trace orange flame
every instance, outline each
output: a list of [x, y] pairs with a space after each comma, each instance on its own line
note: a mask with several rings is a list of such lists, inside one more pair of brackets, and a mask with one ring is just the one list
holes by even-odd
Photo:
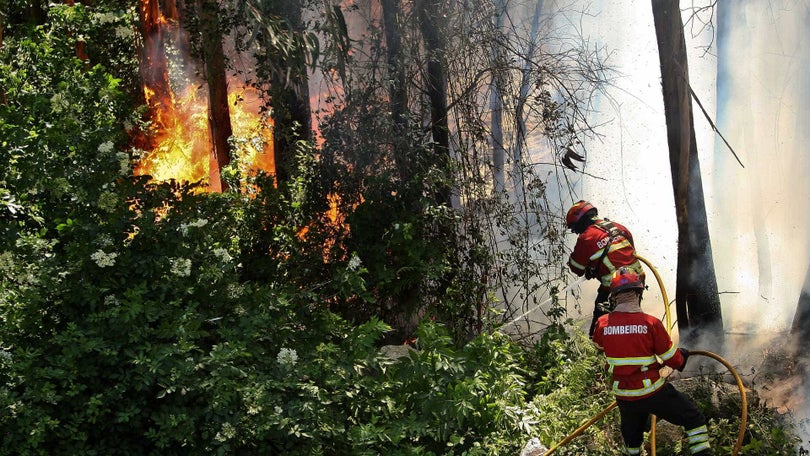
[[[210, 134], [206, 86], [192, 83], [175, 94], [169, 79], [165, 40], [177, 34], [167, 33], [170, 25], [162, 13], [156, 0], [141, 0], [139, 12], [143, 21], [144, 45], [141, 64], [144, 77], [144, 95], [151, 125], [147, 135], [139, 140], [146, 153], [134, 170], [136, 175], [149, 175], [156, 181], [167, 181], [171, 179], [180, 181], [209, 183], [211, 172], [209, 161], [212, 147]], [[234, 79], [229, 82], [230, 121], [233, 135], [230, 156], [241, 176], [247, 176], [258, 171], [275, 174], [273, 155], [272, 124], [269, 118], [260, 115], [261, 100], [255, 90], [248, 89], [239, 81]]]
[[[209, 179], [210, 134], [208, 124], [207, 102], [193, 86], [186, 89], [186, 93], [178, 101], [166, 100], [148, 103], [153, 107], [152, 117], [154, 121], [152, 134], [154, 145], [146, 156], [142, 158], [135, 171], [137, 175], [150, 175], [156, 181], [176, 180], [207, 183]], [[262, 171], [272, 175], [275, 170], [273, 156], [272, 125], [269, 119], [261, 116], [258, 108], [261, 102], [255, 90], [241, 87], [232, 81], [229, 95], [230, 113], [234, 141], [231, 153], [238, 165], [240, 174], [246, 175]], [[157, 95], [148, 87], [144, 87], [147, 100], [153, 99]]]

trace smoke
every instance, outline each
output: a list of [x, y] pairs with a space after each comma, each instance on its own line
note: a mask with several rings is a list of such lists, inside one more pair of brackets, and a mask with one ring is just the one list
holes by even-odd
[[[788, 345], [790, 327], [803, 289], [810, 259], [808, 240], [809, 189], [807, 178], [809, 165], [807, 151], [810, 91], [810, 48], [806, 39], [810, 30], [810, 2], [803, 0], [760, 1], [746, 0], [723, 4], [718, 16], [717, 53], [718, 57], [717, 102], [718, 125], [747, 167], [742, 169], [724, 146], [717, 141], [714, 156], [712, 234], [719, 287], [722, 293], [724, 316], [730, 340], [738, 343], [730, 348], [741, 354], [740, 360], [756, 363], [758, 351], [760, 367], [782, 374], [778, 382], [769, 383], [761, 393], [772, 405], [785, 407], [799, 419], [809, 418], [807, 395], [807, 360], [792, 359], [780, 353], [794, 353], [794, 347]], [[768, 365], [768, 356], [778, 359], [778, 365]]]
[[718, 144], [714, 159], [715, 174], [713, 179], [714, 207], [712, 215], [715, 221], [712, 237], [718, 257], [727, 260], [717, 265], [718, 282], [725, 284], [720, 288], [734, 293], [724, 297], [725, 315], [730, 327], [737, 331], [761, 331], [782, 332], [789, 328], [802, 287], [809, 260], [807, 234], [808, 195], [806, 146], [808, 138], [808, 79], [810, 75], [810, 50], [806, 41], [808, 34], [808, 2], [791, 0], [765, 2], [749, 0], [732, 2], [719, 12], [718, 54], [720, 73], [718, 84], [718, 124], [746, 166], [745, 170], [735, 165], [729, 152]]

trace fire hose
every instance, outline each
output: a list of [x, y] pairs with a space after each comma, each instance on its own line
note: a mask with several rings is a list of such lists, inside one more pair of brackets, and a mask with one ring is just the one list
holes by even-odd
[[[738, 455], [742, 445], [747, 424], [747, 399], [744, 386], [741, 378], [734, 367], [724, 359], [718, 355], [709, 351], [699, 350], [690, 350], [690, 356], [697, 355], [709, 357], [723, 364], [734, 377], [741, 394], [741, 416], [738, 436], [732, 454], [734, 456]], [[567, 444], [586, 429], [609, 413], [613, 409], [617, 406], [617, 401], [613, 402], [559, 442], [546, 451], [542, 456], [549, 456], [554, 453], [557, 449]], [[669, 303], [663, 282], [657, 271], [648, 260], [636, 254], [637, 258], [648, 266], [655, 276], [662, 294], [665, 310], [666, 329], [671, 328], [671, 317], [669, 309]], [[656, 419], [654, 414], [651, 421], [650, 444], [650, 448], [652, 456], [656, 456], [656, 441], [655, 437]]]

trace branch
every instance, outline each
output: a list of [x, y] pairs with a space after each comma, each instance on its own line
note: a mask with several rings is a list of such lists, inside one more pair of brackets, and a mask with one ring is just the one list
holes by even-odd
[[698, 105], [709, 123], [711, 127], [720, 137], [729, 149], [736, 159], [740, 165], [740, 166], [744, 168], [744, 166], [734, 150], [728, 142], [723, 136], [715, 125], [695, 93], [692, 88], [691, 84], [687, 84], [692, 97]]

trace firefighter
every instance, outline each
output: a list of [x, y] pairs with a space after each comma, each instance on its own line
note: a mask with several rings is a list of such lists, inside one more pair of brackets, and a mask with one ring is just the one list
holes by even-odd
[[615, 305], [614, 310], [598, 319], [592, 340], [605, 355], [609, 372], [612, 377], [612, 389], [619, 408], [621, 420], [621, 432], [625, 446], [625, 454], [640, 455], [643, 439], [650, 414], [685, 428], [691, 455], [712, 455], [709, 442], [706, 420], [693, 401], [675, 388], [660, 375], [659, 370], [663, 365], [682, 371], [689, 356], [688, 351], [675, 345], [660, 319], [643, 312], [640, 306], [644, 287], [640, 277], [633, 271], [627, 268], [620, 268], [612, 277], [610, 285], [610, 298]]
[[593, 315], [589, 330], [589, 336], [592, 336], [595, 325], [599, 317], [610, 311], [609, 302], [610, 282], [613, 272], [621, 267], [628, 267], [635, 271], [644, 282], [645, 274], [640, 261], [636, 258], [632, 234], [625, 226], [607, 219], [599, 219], [597, 209], [587, 201], [580, 200], [571, 207], [566, 216], [566, 222], [569, 229], [578, 236], [577, 240], [568, 262], [570, 270], [578, 276], [584, 276], [588, 279], [597, 278], [600, 283], [595, 300]]

